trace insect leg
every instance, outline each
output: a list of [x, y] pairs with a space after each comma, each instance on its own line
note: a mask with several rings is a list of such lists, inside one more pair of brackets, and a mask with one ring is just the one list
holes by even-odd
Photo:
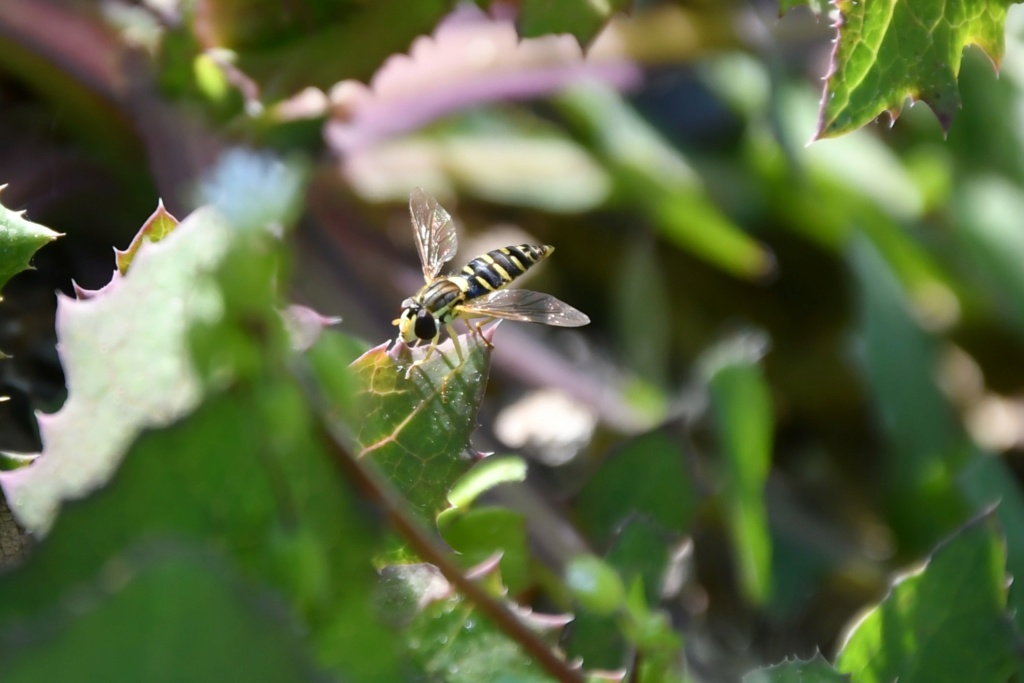
[[460, 367], [464, 362], [464, 357], [456, 331], [451, 323], [446, 323], [445, 326], [452, 340], [458, 356]]
[[[424, 357], [412, 363], [408, 368], [405, 374], [405, 378], [408, 380], [413, 369], [425, 363], [431, 356], [438, 344], [440, 333], [438, 333], [432, 340]], [[416, 345], [418, 347], [422, 340], [417, 340]]]
[[[484, 335], [482, 329], [482, 325], [491, 320], [485, 318], [477, 321], [474, 326], [476, 333], [479, 337], [484, 343], [487, 347], [493, 349], [493, 345]], [[467, 321], [467, 326], [470, 326], [469, 321]]]

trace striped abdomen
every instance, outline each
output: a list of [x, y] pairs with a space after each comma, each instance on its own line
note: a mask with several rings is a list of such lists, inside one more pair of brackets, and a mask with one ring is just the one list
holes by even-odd
[[554, 247], [548, 246], [517, 245], [494, 250], [472, 260], [461, 270], [457, 277], [463, 277], [468, 285], [466, 296], [467, 300], [471, 300], [507, 285], [523, 274], [531, 267], [548, 256], [554, 251]]

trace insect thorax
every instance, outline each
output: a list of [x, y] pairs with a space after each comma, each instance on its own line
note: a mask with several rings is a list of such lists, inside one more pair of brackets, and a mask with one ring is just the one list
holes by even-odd
[[413, 297], [413, 304], [427, 310], [442, 324], [449, 323], [453, 316], [453, 307], [466, 300], [466, 286], [464, 278], [448, 277], [441, 277], [424, 286], [417, 295]]

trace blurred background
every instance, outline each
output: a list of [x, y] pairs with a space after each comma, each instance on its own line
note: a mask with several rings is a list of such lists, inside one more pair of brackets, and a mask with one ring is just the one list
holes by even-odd
[[[0, 391], [0, 450], [31, 453], [39, 448], [33, 410], [53, 411], [65, 396], [53, 327], [55, 293], [103, 286], [114, 268], [113, 247], [124, 248], [160, 200], [180, 219], [193, 208], [197, 183], [225, 151], [240, 147], [271, 151], [310, 168], [305, 208], [295, 232], [289, 298], [343, 319], [339, 331], [375, 345], [393, 336], [400, 301], [423, 284], [408, 218], [408, 191], [420, 185], [456, 216], [461, 240], [457, 266], [492, 248], [525, 242], [553, 244], [558, 252], [526, 282], [587, 312], [593, 324], [575, 331], [504, 323], [497, 333], [491, 380], [474, 447], [530, 457], [533, 500], [541, 555], [560, 552], [543, 530], [567, 525], [579, 542], [613, 558], [623, 546], [623, 524], [641, 519], [648, 547], [622, 551], [630, 563], [661, 553], [670, 571], [661, 591], [697, 666], [727, 679], [761, 662], [834, 649], [852, 615], [885, 591], [887, 574], [919, 558], [995, 495], [1017, 499], [1024, 440], [1024, 181], [1022, 13], [1012, 10], [1000, 75], [978, 50], [967, 50], [960, 78], [963, 107], [947, 136], [923, 104], [839, 139], [814, 141], [818, 103], [832, 45], [831, 20], [799, 7], [780, 19], [774, 1], [640, 1], [601, 30], [585, 53], [570, 34], [517, 39], [515, 6], [436, 3], [5, 0], [0, 6], [0, 179], [3, 203], [64, 235], [6, 288], [0, 312]], [[710, 409], [709, 387], [724, 355], [759, 372], [770, 398], [770, 468], [750, 486], [737, 482], [759, 466], [723, 456], [728, 434], [743, 429]], [[0, 535], [0, 557], [14, 556], [23, 540]], [[591, 639], [575, 646], [593, 662], [603, 656]]]

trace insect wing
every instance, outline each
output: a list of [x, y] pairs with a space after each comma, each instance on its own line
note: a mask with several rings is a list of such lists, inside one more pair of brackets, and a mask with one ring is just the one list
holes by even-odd
[[416, 242], [425, 279], [428, 282], [436, 278], [444, 264], [453, 258], [457, 249], [457, 237], [455, 227], [450, 214], [431, 196], [418, 187], [410, 193], [410, 210], [413, 223]]
[[576, 327], [588, 324], [590, 320], [588, 316], [571, 306], [550, 295], [521, 289], [495, 291], [481, 298], [458, 307], [459, 315], [463, 317], [493, 317], [525, 322], [532, 322], [563, 327]]

